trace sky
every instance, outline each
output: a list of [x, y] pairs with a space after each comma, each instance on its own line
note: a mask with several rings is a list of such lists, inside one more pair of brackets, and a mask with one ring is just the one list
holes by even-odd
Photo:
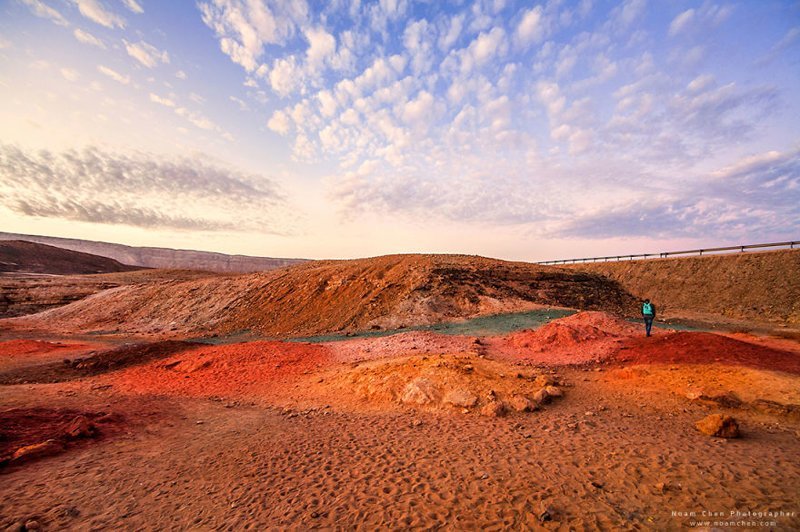
[[800, 1], [573, 1], [521, 2], [509, 0], [462, 1], [148, 0], [0, 0], [0, 227], [2, 231], [275, 257], [348, 258], [412, 252], [461, 253], [528, 261], [678, 250], [695, 247], [780, 241], [800, 238]]

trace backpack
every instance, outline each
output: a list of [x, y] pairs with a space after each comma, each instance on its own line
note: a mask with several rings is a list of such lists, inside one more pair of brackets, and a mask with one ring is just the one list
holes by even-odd
[[651, 303], [643, 303], [642, 309], [642, 313], [645, 315], [653, 315], [653, 307]]

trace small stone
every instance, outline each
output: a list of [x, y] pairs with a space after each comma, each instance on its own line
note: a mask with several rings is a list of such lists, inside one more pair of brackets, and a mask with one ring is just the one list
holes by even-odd
[[200, 425], [204, 424], [204, 421], [202, 420], [197, 420], [196, 423], [196, 425]]
[[96, 428], [84, 415], [79, 415], [71, 421], [69, 425], [65, 429], [66, 435], [71, 438], [92, 437], [96, 433]]
[[552, 399], [548, 394], [545, 388], [543, 388], [538, 391], [534, 393], [532, 397], [535, 402], [539, 404], [545, 404], [549, 403]]
[[595, 415], [594, 412], [590, 411], [586, 411], [584, 414], [584, 416], [589, 417], [591, 417]]
[[739, 429], [738, 424], [734, 418], [730, 416], [721, 414], [712, 414], [695, 423], [696, 428], [701, 432], [709, 436], [724, 438], [735, 438], [739, 436]]
[[319, 512], [315, 511], [312, 511], [310, 515], [311, 517], [315, 519], [319, 517], [320, 516]]
[[31, 519], [31, 520], [26, 521], [24, 525], [24, 529], [27, 531], [33, 531], [40, 530], [41, 526], [39, 522], [35, 519]]
[[414, 427], [419, 427], [423, 425], [423, 421], [419, 419], [416, 419], [412, 421], [411, 426]]
[[485, 480], [489, 478], [489, 475], [485, 472], [481, 474], [480, 479]]
[[602, 489], [604, 486], [605, 485], [601, 482], [595, 481], [591, 481], [590, 484], [593, 487], [597, 489]]
[[545, 504], [542, 504], [539, 509], [537, 513], [537, 517], [540, 522], [552, 521], [554, 512], [553, 508]]
[[563, 396], [563, 392], [558, 388], [554, 386], [547, 386], [544, 388], [550, 398], [551, 397], [561, 397]]
[[541, 375], [537, 376], [534, 382], [535, 385], [542, 388], [549, 386], [557, 385], [557, 381], [552, 375], [544, 374]]

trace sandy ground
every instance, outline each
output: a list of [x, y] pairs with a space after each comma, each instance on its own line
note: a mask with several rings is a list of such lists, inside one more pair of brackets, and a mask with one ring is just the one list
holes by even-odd
[[[399, 529], [681, 529], [696, 521], [732, 521], [768, 524], [767, 529], [800, 528], [800, 416], [791, 406], [800, 404], [800, 377], [790, 358], [800, 350], [795, 342], [746, 336], [722, 337], [659, 335], [649, 347], [636, 338], [623, 338], [610, 353], [606, 344], [613, 327], [594, 338], [589, 327], [577, 331], [576, 344], [589, 353], [598, 340], [600, 359], [571, 365], [557, 352], [551, 365], [494, 356], [490, 342], [420, 333], [319, 345], [260, 342], [222, 346], [190, 346], [162, 358], [87, 377], [75, 378], [65, 369], [63, 383], [0, 385], [0, 401], [4, 410], [39, 407], [114, 414], [123, 426], [71, 444], [61, 453], [0, 468], [0, 527], [17, 527], [32, 520], [45, 529]], [[532, 412], [512, 412], [502, 417], [481, 416], [478, 407], [463, 409], [434, 402], [422, 406], [396, 400], [390, 391], [422, 376], [439, 386], [469, 387], [484, 403], [488, 387], [501, 399], [536, 390], [535, 377], [545, 375], [557, 380], [564, 395]], [[705, 436], [694, 428], [695, 421], [715, 412], [731, 414], [739, 421], [743, 437], [729, 440]], [[730, 512], [790, 512], [777, 517], [740, 517]], [[661, 357], [673, 341], [683, 348], [678, 358]], [[733, 393], [740, 401], [733, 405], [712, 398]], [[772, 359], [783, 365], [781, 371], [764, 367]], [[737, 348], [729, 353], [712, 351], [718, 345]]]

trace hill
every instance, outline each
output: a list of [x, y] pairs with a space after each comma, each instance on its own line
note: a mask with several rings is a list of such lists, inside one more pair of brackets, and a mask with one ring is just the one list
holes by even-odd
[[763, 321], [796, 325], [800, 323], [800, 250], [781, 250], [765, 252], [614, 262], [604, 262], [568, 265], [564, 267], [577, 271], [600, 274], [618, 282], [624, 289], [640, 298], [648, 297], [654, 302], [662, 316], [693, 318], [708, 316], [722, 316], [733, 319]]
[[0, 232], [0, 240], [23, 240], [40, 243], [80, 252], [89, 253], [111, 258], [125, 264], [152, 268], [200, 270], [241, 273], [269, 270], [303, 262], [305, 259], [295, 259], [260, 257], [240, 255], [230, 255], [212, 252], [151, 247], [137, 247], [111, 243], [65, 238], [7, 233]]
[[192, 279], [220, 275], [212, 272], [181, 270], [165, 270], [142, 269], [133, 271], [103, 274], [75, 275], [50, 275], [19, 273], [0, 273], [0, 318], [16, 317], [40, 312], [68, 304], [104, 290], [124, 285]]
[[127, 265], [103, 256], [69, 250], [39, 243], [18, 240], [0, 241], [0, 272], [19, 272], [62, 275], [69, 274], [91, 274], [129, 271], [143, 269], [140, 267]]
[[616, 283], [600, 275], [526, 263], [508, 262], [478, 257], [449, 255], [394, 255], [360, 260], [311, 262], [282, 270], [253, 274], [113, 288], [80, 301], [24, 319], [23, 325], [75, 332], [101, 330], [140, 334], [158, 334], [204, 336], [252, 331], [265, 336], [286, 337], [420, 325], [493, 313], [532, 309], [538, 306], [553, 306], [627, 313], [635, 311], [636, 301]]

